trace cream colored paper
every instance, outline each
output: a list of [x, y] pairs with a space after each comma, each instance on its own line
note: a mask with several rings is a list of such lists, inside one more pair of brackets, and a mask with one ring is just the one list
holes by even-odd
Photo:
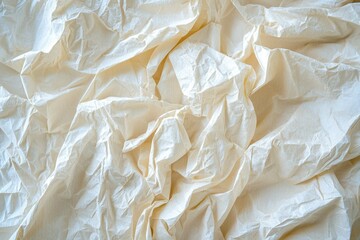
[[293, 0], [289, 1], [203, 0], [180, 1], [176, 0], [36, 1], [2, 0], [0, 4], [0, 239], [221, 239], [360, 239], [360, 4], [344, 0]]

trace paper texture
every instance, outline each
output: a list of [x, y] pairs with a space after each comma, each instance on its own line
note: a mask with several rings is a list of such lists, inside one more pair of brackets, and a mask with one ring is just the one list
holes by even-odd
[[215, 239], [360, 239], [360, 3], [343, 0], [293, 0], [289, 1], [241, 0], [129, 0], [81, 1], [73, 0], [25, 1], [1, 0], [0, 5], [0, 239], [125, 239], [182, 239], [186, 240]]

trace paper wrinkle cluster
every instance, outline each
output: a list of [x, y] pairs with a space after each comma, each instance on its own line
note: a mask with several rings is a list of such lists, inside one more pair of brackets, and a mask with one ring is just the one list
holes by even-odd
[[289, 1], [243, 0], [120, 0], [93, 1], [63, 0], [17, 1], [3, 0], [0, 6], [0, 239], [182, 239], [186, 240], [215, 239], [360, 239], [360, 4], [345, 0], [293, 0]]

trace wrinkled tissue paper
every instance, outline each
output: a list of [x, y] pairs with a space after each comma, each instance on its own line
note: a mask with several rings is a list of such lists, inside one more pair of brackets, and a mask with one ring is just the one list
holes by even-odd
[[1, 0], [0, 8], [0, 239], [90, 239], [182, 239], [186, 240], [219, 239], [360, 239], [360, 3], [343, 0], [128, 0]]

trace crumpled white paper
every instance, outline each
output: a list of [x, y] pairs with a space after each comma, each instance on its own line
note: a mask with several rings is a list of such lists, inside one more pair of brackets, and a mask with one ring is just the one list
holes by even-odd
[[293, 0], [289, 1], [241, 0], [224, 1], [220, 0], [128, 0], [84, 1], [62, 0], [19, 1], [2, 0], [0, 7], [0, 239], [292, 239], [360, 239], [360, 4], [345, 0]]

